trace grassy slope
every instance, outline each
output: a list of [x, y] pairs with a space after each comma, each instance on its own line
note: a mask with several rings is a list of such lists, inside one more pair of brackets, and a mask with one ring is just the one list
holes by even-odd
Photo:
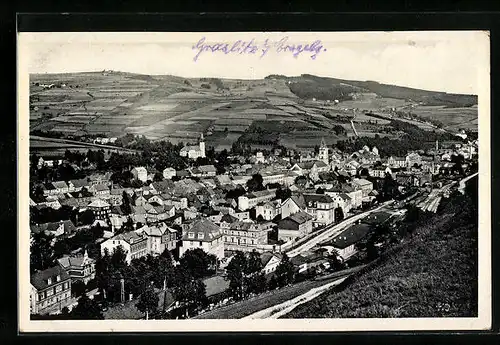
[[464, 95], [441, 92], [423, 90], [400, 86], [383, 84], [373, 81], [361, 81], [347, 80], [332, 78], [320, 77], [304, 74], [299, 79], [310, 82], [314, 82], [318, 85], [325, 85], [329, 84], [338, 88], [345, 92], [353, 91], [348, 89], [358, 88], [367, 92], [373, 92], [382, 97], [405, 99], [410, 99], [414, 101], [423, 102], [427, 105], [461, 106], [469, 106], [477, 104], [477, 95]]
[[374, 269], [348, 280], [341, 286], [293, 310], [286, 318], [321, 318], [396, 317], [477, 317], [477, 226], [471, 219], [474, 215], [469, 204], [462, 200], [460, 203], [449, 204], [441, 211], [416, 229], [416, 235], [398, 246]]

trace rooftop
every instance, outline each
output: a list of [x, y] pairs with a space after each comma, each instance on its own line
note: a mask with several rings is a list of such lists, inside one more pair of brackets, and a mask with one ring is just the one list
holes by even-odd
[[182, 240], [185, 241], [204, 241], [211, 242], [216, 239], [222, 237], [222, 233], [219, 227], [212, 222], [206, 219], [200, 219], [193, 222], [190, 227], [183, 235]]
[[333, 202], [332, 198], [328, 195], [324, 194], [304, 194], [303, 196], [306, 203], [312, 202], [331, 203]]
[[[39, 271], [31, 275], [30, 280], [31, 283], [38, 291], [43, 290], [53, 285], [70, 279], [70, 276], [66, 273], [64, 269], [58, 265], [59, 266], [52, 267], [42, 271]], [[57, 276], [60, 276], [60, 280], [61, 281], [57, 282]], [[48, 284], [49, 277], [51, 280], [51, 285]]]
[[343, 249], [359, 241], [365, 237], [370, 231], [371, 227], [367, 224], [362, 223], [360, 224], [356, 224], [351, 226], [335, 237], [331, 242], [334, 247], [341, 249]]
[[101, 208], [106, 207], [110, 207], [110, 205], [105, 201], [101, 199], [97, 199], [93, 201], [87, 206], [90, 207]]

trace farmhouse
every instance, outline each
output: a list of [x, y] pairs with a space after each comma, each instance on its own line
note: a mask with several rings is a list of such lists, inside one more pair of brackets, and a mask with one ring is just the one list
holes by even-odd
[[58, 237], [64, 235], [71, 235], [76, 232], [76, 228], [71, 220], [64, 220], [66, 221], [53, 222], [36, 225], [31, 225], [31, 231], [34, 233], [45, 232], [46, 234], [50, 234], [54, 236], [54, 237]]
[[281, 257], [282, 256], [277, 253], [267, 252], [265, 252], [260, 255], [260, 257], [262, 264], [262, 272], [265, 274], [269, 274], [275, 272], [277, 268], [281, 261]]

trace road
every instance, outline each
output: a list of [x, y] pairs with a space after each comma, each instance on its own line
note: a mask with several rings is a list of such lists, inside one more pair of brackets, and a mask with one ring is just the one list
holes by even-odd
[[319, 296], [330, 289], [330, 288], [339, 284], [350, 276], [346, 276], [325, 284], [318, 287], [313, 288], [305, 293], [282, 303], [272, 306], [254, 313], [247, 316], [243, 317], [243, 319], [277, 319], [287, 314], [291, 311], [298, 306], [311, 300]]
[[[314, 280], [307, 280], [278, 289], [266, 292], [250, 298], [230, 304], [218, 307], [214, 309], [193, 317], [193, 319], [240, 319], [270, 308], [275, 309], [275, 306], [283, 305], [289, 307], [292, 303], [291, 301], [300, 296], [302, 296], [315, 289], [321, 288], [330, 283], [335, 282], [340, 283], [339, 279], [344, 279], [351, 275], [364, 269], [367, 265], [363, 265], [341, 271], [335, 272], [326, 276], [321, 277]], [[318, 292], [321, 289], [313, 291]], [[300, 298], [295, 302], [299, 302]]]
[[467, 181], [474, 177], [478, 175], [478, 173], [473, 174], [468, 176], [459, 181], [454, 181], [446, 185], [439, 189], [432, 190], [430, 194], [424, 200], [417, 204], [417, 208], [418, 207], [425, 211], [429, 211], [435, 213], [437, 210], [440, 201], [444, 195], [449, 194], [452, 187], [458, 183], [458, 189], [463, 195], [465, 186]]
[[138, 153], [138, 150], [129, 149], [111, 145], [97, 144], [68, 139], [54, 138], [42, 137], [38, 136], [30, 135], [30, 140], [44, 141], [51, 142], [68, 144], [72, 144], [92, 148], [103, 149], [107, 150], [123, 152], [128, 153]]
[[460, 181], [459, 180], [459, 185], [458, 189], [463, 195], [465, 187], [466, 186], [466, 182], [472, 178], [478, 175], [478, 172], [475, 173], [466, 177]]
[[333, 224], [324, 230], [319, 234], [309, 239], [309, 240], [295, 248], [285, 253], [290, 257], [294, 257], [304, 252], [309, 250], [315, 246], [320, 243], [328, 240], [342, 232], [343, 230], [357, 221], [366, 217], [370, 214], [379, 210], [393, 203], [395, 201], [390, 200], [373, 209], [351, 217], [337, 224]]

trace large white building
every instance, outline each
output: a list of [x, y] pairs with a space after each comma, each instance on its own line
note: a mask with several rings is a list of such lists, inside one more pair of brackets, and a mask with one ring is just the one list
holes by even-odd
[[171, 179], [176, 176], [176, 170], [174, 168], [168, 167], [163, 170], [163, 177], [166, 179]]
[[161, 223], [156, 225], [146, 225], [139, 229], [135, 231], [137, 234], [146, 236], [148, 241], [147, 240], [148, 248], [148, 252], [153, 255], [159, 255], [163, 253], [166, 249], [170, 251], [176, 249], [177, 234], [177, 230], [168, 227], [165, 223]]
[[200, 139], [197, 145], [190, 145], [188, 144], [182, 148], [180, 152], [180, 156], [184, 157], [188, 157], [190, 159], [204, 158], [205, 156], [205, 144], [203, 134], [201, 134]]
[[250, 209], [261, 203], [264, 203], [273, 199], [276, 195], [276, 189], [269, 189], [271, 190], [266, 190], [253, 192], [243, 196], [238, 197], [238, 208], [243, 211]]
[[113, 237], [105, 241], [100, 245], [101, 253], [103, 256], [107, 248], [109, 254], [112, 255], [113, 251], [121, 245], [126, 253], [126, 261], [129, 265], [132, 259], [138, 258], [148, 255], [148, 239], [146, 235], [141, 234], [131, 231], [132, 232], [123, 233]]
[[314, 217], [313, 223], [314, 227], [328, 225], [335, 221], [334, 212], [335, 204], [333, 200], [329, 195], [323, 194], [304, 194], [303, 196], [305, 204], [305, 211]]
[[192, 223], [190, 227], [185, 231], [182, 237], [182, 244], [179, 250], [179, 257], [182, 257], [186, 251], [193, 249], [199, 248], [205, 251], [206, 253], [215, 255], [219, 260], [224, 258], [224, 243], [223, 234], [219, 226], [208, 220], [204, 219], [200, 219]]
[[132, 169], [131, 172], [134, 178], [143, 182], [146, 182], [148, 178], [148, 174], [146, 168], [142, 167], [136, 167]]
[[278, 200], [270, 201], [256, 206], [256, 217], [262, 216], [264, 220], [272, 220], [279, 214], [281, 214], [281, 201], [279, 198]]
[[224, 237], [224, 249], [230, 250], [251, 251], [255, 249], [259, 250], [258, 246], [267, 244], [267, 234], [272, 228], [272, 222], [258, 224], [249, 219], [241, 221], [239, 220], [230, 224], [223, 229]]

